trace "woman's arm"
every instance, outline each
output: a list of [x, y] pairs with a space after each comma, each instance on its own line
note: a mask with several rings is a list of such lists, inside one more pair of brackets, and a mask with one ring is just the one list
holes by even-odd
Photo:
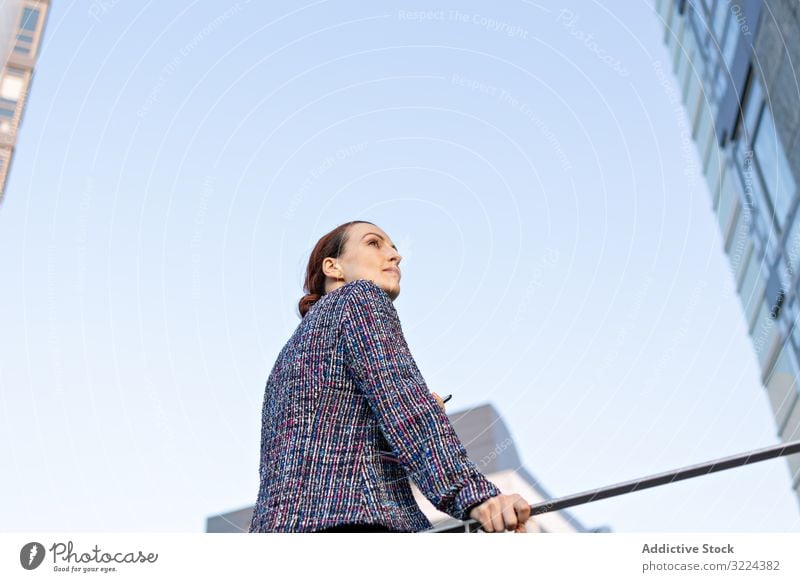
[[357, 280], [348, 293], [344, 310], [343, 333], [350, 366], [392, 451], [425, 496], [438, 509], [458, 519], [468, 519], [470, 508], [491, 497], [500, 495], [499, 489], [484, 477], [467, 455], [448, 418], [430, 392], [407, 346], [396, 311], [389, 296], [373, 281]]

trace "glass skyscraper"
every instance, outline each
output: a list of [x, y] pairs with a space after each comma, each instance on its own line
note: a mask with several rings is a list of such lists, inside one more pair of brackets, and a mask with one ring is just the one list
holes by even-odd
[[[655, 8], [661, 20], [670, 61], [668, 66], [677, 78], [681, 98], [689, 120], [691, 136], [696, 145], [735, 283], [761, 370], [761, 378], [773, 410], [777, 434], [784, 441], [800, 439], [800, 400], [798, 396], [798, 375], [800, 371], [800, 307], [797, 296], [800, 261], [800, 215], [798, 211], [798, 186], [800, 179], [800, 1], [791, 0], [655, 0]], [[800, 455], [786, 457], [792, 477], [792, 486], [800, 501]]]

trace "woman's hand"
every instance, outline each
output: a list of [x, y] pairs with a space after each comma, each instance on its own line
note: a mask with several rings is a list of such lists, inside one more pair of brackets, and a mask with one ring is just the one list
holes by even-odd
[[446, 412], [445, 408], [445, 404], [442, 399], [436, 392], [432, 392], [432, 394], [435, 399], [443, 411]]
[[469, 516], [480, 523], [484, 531], [498, 533], [508, 530], [517, 533], [526, 533], [526, 522], [530, 517], [530, 504], [518, 494], [502, 494], [488, 499], [471, 510]]

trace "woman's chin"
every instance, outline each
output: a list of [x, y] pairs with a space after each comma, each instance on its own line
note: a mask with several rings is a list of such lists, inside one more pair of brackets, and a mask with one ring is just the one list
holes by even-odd
[[382, 287], [390, 297], [393, 301], [399, 296], [400, 292], [400, 283], [396, 281], [392, 281], [387, 284], [383, 285]]

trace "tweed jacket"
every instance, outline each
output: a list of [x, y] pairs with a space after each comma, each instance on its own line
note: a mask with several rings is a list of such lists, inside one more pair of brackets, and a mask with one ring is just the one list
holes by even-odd
[[308, 532], [345, 523], [373, 523], [404, 532], [416, 532], [432, 527], [416, 503], [409, 482], [409, 477], [436, 508], [458, 519], [467, 519], [471, 507], [501, 492], [485, 478], [467, 455], [448, 418], [429, 391], [404, 338], [397, 312], [389, 295], [371, 280], [359, 279], [347, 283], [323, 296], [311, 307], [278, 356], [267, 382], [263, 404], [259, 474], [260, 486], [249, 532]]

